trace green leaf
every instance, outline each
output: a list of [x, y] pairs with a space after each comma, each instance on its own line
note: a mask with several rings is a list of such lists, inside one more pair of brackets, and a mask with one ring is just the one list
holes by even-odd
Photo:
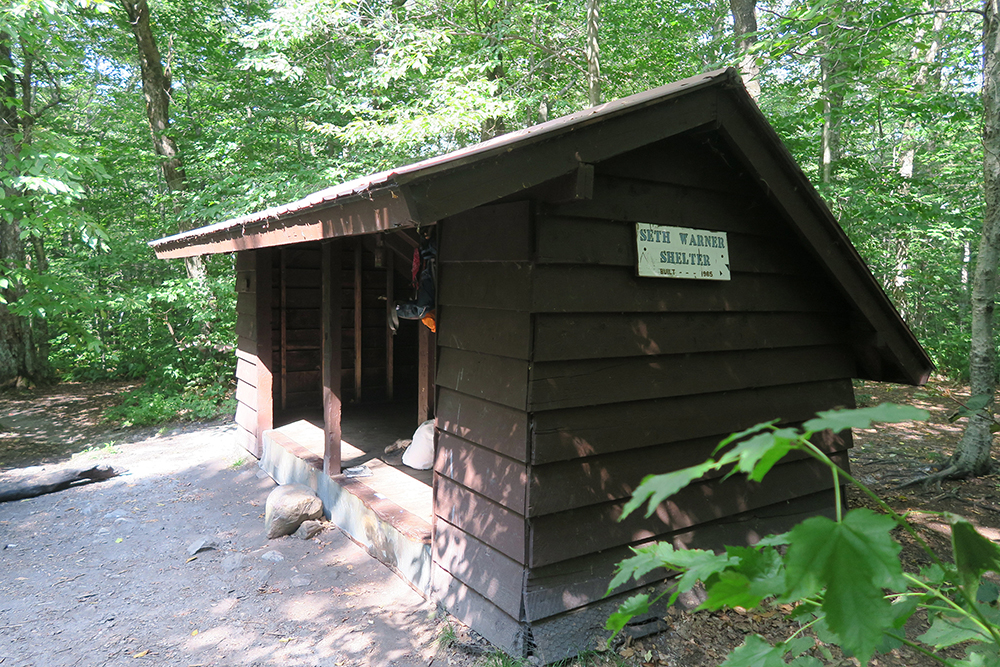
[[952, 414], [948, 416], [949, 422], [954, 422], [963, 417], [971, 416], [986, 407], [993, 400], [993, 395], [989, 393], [981, 394], [971, 397], [968, 401]]
[[902, 590], [906, 587], [898, 557], [900, 546], [888, 533], [897, 524], [890, 518], [862, 508], [849, 511], [840, 524], [823, 517], [815, 517], [802, 522], [789, 533], [790, 544], [786, 558], [787, 600], [799, 600], [824, 592], [822, 606], [828, 627], [838, 636], [843, 647], [858, 657], [862, 664], [866, 664], [883, 633], [892, 623], [889, 602], [882, 593], [882, 589]]
[[966, 584], [976, 583], [984, 573], [990, 571], [1000, 572], [1000, 547], [979, 533], [973, 524], [960, 517], [952, 515], [950, 519], [952, 530], [952, 542], [955, 565]]
[[817, 417], [804, 423], [802, 428], [808, 432], [816, 432], [829, 429], [836, 433], [851, 428], [868, 428], [874, 422], [894, 423], [906, 421], [926, 421], [929, 417], [930, 412], [910, 406], [884, 403], [874, 407], [849, 410], [838, 410], [826, 411], [817, 413]]
[[982, 642], [990, 639], [989, 635], [970, 618], [966, 616], [955, 616], [937, 615], [933, 618], [930, 628], [916, 639], [939, 649], [944, 648], [970, 640]]
[[800, 656], [786, 664], [793, 667], [823, 667], [824, 663], [817, 658], [810, 656]]
[[616, 573], [609, 586], [608, 593], [632, 578], [638, 579], [654, 569], [661, 567], [682, 572], [677, 582], [675, 593], [671, 600], [679, 593], [689, 591], [699, 581], [704, 581], [712, 575], [722, 571], [737, 561], [724, 554], [717, 554], [711, 551], [695, 549], [675, 549], [669, 542], [659, 542], [648, 546], [632, 549], [635, 555], [621, 562]]
[[614, 635], [620, 632], [631, 619], [636, 616], [648, 613], [649, 609], [649, 596], [646, 594], [640, 594], [631, 597], [621, 604], [617, 612], [611, 614], [606, 623], [605, 628], [613, 631]]
[[717, 453], [726, 446], [731, 443], [742, 439], [750, 435], [752, 435], [769, 428], [780, 420], [776, 419], [771, 421], [757, 424], [739, 432], [731, 434], [722, 440], [716, 447], [712, 454]]
[[736, 466], [727, 476], [740, 472], [747, 474], [752, 481], [760, 481], [767, 472], [786, 454], [792, 449], [800, 434], [792, 429], [780, 429], [770, 432], [759, 433], [739, 443], [720, 457], [718, 465], [722, 466], [736, 462]]
[[813, 638], [806, 636], [797, 636], [799, 637], [794, 637], [780, 644], [784, 649], [786, 653], [797, 656], [815, 646], [815, 641]]
[[982, 581], [976, 593], [976, 600], [978, 603], [990, 605], [996, 603], [1000, 597], [1000, 589], [994, 582]]
[[748, 636], [743, 644], [732, 651], [721, 667], [785, 667], [784, 656], [786, 651], [779, 645], [778, 647], [772, 646], [761, 636], [756, 634]]
[[750, 547], [727, 547], [726, 552], [730, 560], [730, 564], [727, 570], [705, 580], [707, 596], [705, 601], [699, 608], [716, 609], [726, 606], [741, 606], [747, 608], [755, 607], [764, 599], [777, 596], [784, 591], [785, 585], [783, 565], [780, 554], [772, 548], [761, 549]]
[[989, 645], [970, 650], [966, 659], [955, 663], [957, 667], [1000, 667], [1000, 655], [998, 655], [998, 648], [994, 645]]
[[644, 503], [648, 501], [649, 505], [646, 514], [647, 518], [653, 514], [659, 504], [711, 470], [717, 468], [718, 464], [711, 460], [696, 466], [665, 474], [646, 476], [636, 489], [628, 503], [624, 507], [619, 520], [623, 520]]

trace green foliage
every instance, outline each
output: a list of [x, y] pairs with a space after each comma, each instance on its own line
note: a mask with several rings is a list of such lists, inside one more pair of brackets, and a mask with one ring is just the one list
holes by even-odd
[[[757, 480], [781, 457], [793, 450], [809, 455], [832, 471], [836, 496], [836, 521], [822, 516], [805, 520], [783, 536], [769, 537], [750, 547], [727, 547], [724, 555], [700, 550], [677, 550], [663, 542], [633, 549], [634, 555], [620, 564], [607, 592], [662, 567], [681, 573], [668, 603], [700, 583], [704, 586], [706, 598], [699, 608], [714, 609], [737, 606], [753, 608], [774, 603], [791, 604], [802, 627], [783, 643], [772, 646], [760, 636], [751, 636], [728, 657], [725, 667], [792, 664], [805, 666], [822, 664], [808, 652], [816, 642], [801, 633], [811, 627], [822, 641], [836, 644], [865, 665], [874, 654], [907, 644], [949, 666], [1000, 665], [1000, 612], [996, 604], [1000, 590], [982, 577], [989, 572], [1000, 572], [1000, 547], [979, 533], [971, 523], [957, 516], [948, 516], [952, 531], [952, 563], [944, 562], [921, 539], [913, 528], [875, 495], [840, 468], [810, 440], [818, 432], [870, 427], [872, 423], [927, 419], [927, 411], [885, 403], [871, 408], [825, 411], [796, 430], [776, 427], [773, 422], [759, 425], [723, 440], [720, 456], [694, 468], [646, 478], [636, 490], [625, 516], [647, 501], [653, 506], [711, 470], [728, 467]], [[906, 529], [934, 564], [917, 574], [905, 573], [899, 560], [900, 546], [890, 535], [894, 529]], [[856, 485], [883, 509], [885, 515], [863, 508], [843, 512], [840, 500], [840, 479]], [[606, 627], [618, 633], [633, 616], [647, 612], [651, 602], [646, 594], [631, 596], [609, 620]], [[920, 609], [927, 611], [932, 624], [927, 632], [912, 640], [901, 630], [908, 619]], [[967, 642], [966, 659], [946, 659], [934, 651]]]
[[[151, 239], [290, 201], [337, 182], [437, 154], [586, 107], [583, 3], [392, 0], [150, 0], [153, 28], [173, 79], [171, 125], [187, 175], [188, 189], [168, 195], [149, 143], [134, 42], [117, 4], [106, 0], [17, 0], [0, 6], [0, 30], [11, 36], [13, 71], [23, 73], [29, 60], [34, 64], [32, 130], [17, 135], [22, 149], [3, 155], [0, 225], [17, 223], [25, 245], [38, 248], [25, 261], [0, 264], [0, 292], [15, 312], [47, 326], [52, 361], [62, 377], [83, 380], [144, 377], [161, 391], [186, 391], [184, 381], [228, 383], [232, 369], [231, 262], [212, 258], [206, 285], [190, 287], [180, 264], [156, 261], [144, 244]], [[968, 288], [982, 216], [978, 14], [915, 13], [910, 2], [795, 0], [776, 7], [758, 6], [757, 57], [762, 67], [760, 107], [831, 207], [877, 278], [942, 371], [961, 380], [968, 366]], [[726, 3], [674, 0], [653, 3], [626, 0], [603, 4], [599, 37], [604, 98], [618, 98], [719, 66], [738, 64], [740, 56]], [[830, 182], [822, 182], [820, 132], [828, 106], [838, 133], [837, 157]], [[749, 453], [734, 468], [758, 479], [773, 464]], [[913, 173], [901, 174], [901, 156], [913, 153]]]
[[126, 427], [150, 426], [174, 420], [193, 421], [205, 420], [223, 415], [230, 416], [235, 409], [235, 400], [229, 387], [222, 385], [211, 385], [206, 387], [167, 385], [151, 385], [145, 384], [126, 395], [122, 403], [105, 411], [104, 417], [107, 421]]

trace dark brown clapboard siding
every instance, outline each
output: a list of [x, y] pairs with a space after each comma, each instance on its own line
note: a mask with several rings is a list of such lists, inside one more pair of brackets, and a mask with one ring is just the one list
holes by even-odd
[[309, 287], [298, 287], [286, 289], [285, 296], [285, 305], [289, 308], [305, 308], [318, 309], [321, 297], [321, 290], [317, 287], [319, 280], [318, 279]]
[[457, 392], [439, 385], [436, 410], [437, 424], [442, 432], [453, 434], [503, 455], [523, 462], [528, 460], [529, 430], [529, 417], [526, 412]]
[[524, 517], [456, 483], [444, 476], [436, 474], [434, 478], [434, 507], [436, 516], [492, 547], [519, 563], [525, 563], [526, 525]]
[[[635, 222], [592, 218], [573, 218], [549, 216], [539, 220], [537, 224], [537, 260], [538, 264], [596, 264], [634, 268], [636, 264], [636, 235]], [[789, 232], [785, 238], [769, 237], [729, 231], [727, 235], [731, 270], [735, 272], [770, 273], [815, 277], [815, 267], [806, 253], [792, 239]], [[707, 224], [705, 229], [715, 229], [715, 225]]]
[[835, 406], [854, 407], [854, 397], [851, 379], [823, 380], [721, 393], [676, 397], [534, 413], [532, 417], [532, 462], [537, 464], [628, 450], [648, 446], [734, 432], [760, 422], [778, 418], [796, 423], [812, 417], [818, 409], [827, 409]]
[[443, 347], [438, 349], [437, 385], [449, 389], [521, 410], [526, 408], [528, 385], [528, 361]]
[[237, 347], [235, 352], [237, 359], [242, 359], [250, 362], [256, 364], [256, 342], [245, 337], [239, 336], [237, 339]]
[[256, 432], [257, 428], [257, 410], [241, 402], [237, 402], [235, 417], [235, 422], [240, 426], [251, 432]]
[[532, 247], [530, 206], [529, 201], [478, 207], [441, 221], [438, 226], [439, 238], [439, 258], [441, 262], [526, 262], [532, 259]]
[[286, 372], [320, 370], [322, 362], [322, 354], [320, 350], [286, 350], [285, 356]]
[[465, 262], [459, 263], [442, 264], [439, 268], [439, 287], [437, 296], [439, 304], [447, 305], [522, 311], [526, 312], [531, 310], [531, 284], [533, 269], [530, 263], [484, 263]]
[[526, 636], [525, 629], [518, 618], [511, 617], [490, 600], [463, 583], [446, 570], [435, 564], [432, 575], [433, 599], [444, 605], [450, 614], [468, 626], [476, 628], [476, 632], [486, 638], [490, 643], [511, 655], [519, 656], [524, 654]]
[[763, 199], [747, 199], [733, 196], [721, 197], [717, 193], [695, 188], [606, 176], [598, 173], [595, 177], [593, 199], [566, 203], [550, 207], [547, 211], [557, 216], [582, 217], [650, 223], [783, 238], [788, 235], [788, 227], [784, 222]]
[[[601, 504], [533, 518], [531, 524], [528, 565], [536, 567], [631, 543], [716, 520], [745, 511], [793, 499], [832, 487], [831, 475], [825, 467], [811, 459], [781, 464], [772, 469], [763, 484], [748, 482], [744, 477], [732, 477], [724, 481], [710, 480], [688, 486], [660, 505], [651, 517], [645, 518], [642, 511], [634, 513], [624, 520], [618, 521], [624, 501]], [[847, 452], [838, 452], [831, 457], [840, 465], [848, 467]]]
[[286, 410], [291, 410], [303, 408], [316, 408], [318, 409], [322, 407], [322, 393], [311, 388], [309, 391], [301, 392], [290, 392], [286, 394]]
[[526, 514], [526, 492], [528, 477], [527, 467], [524, 462], [502, 456], [449, 433], [443, 431], [438, 433], [434, 469], [438, 473], [522, 515]]
[[522, 593], [526, 568], [493, 548], [441, 519], [435, 523], [433, 541], [433, 559], [435, 564], [500, 608], [511, 617], [517, 619], [522, 616]]
[[246, 292], [239, 292], [237, 295], [236, 310], [237, 314], [256, 316], [256, 297], [254, 294]]
[[[602, 599], [612, 578], [618, 563], [632, 555], [630, 546], [621, 546], [528, 570], [524, 596], [525, 617], [530, 622], [595, 603]], [[785, 532], [806, 518], [818, 515], [834, 516], [834, 493], [830, 489], [729, 516], [693, 527], [658, 536], [655, 541], [671, 542], [677, 548], [719, 550], [725, 545], [743, 545], [755, 542], [766, 535]], [[636, 581], [631, 581], [616, 589], [616, 593], [631, 591], [669, 576], [667, 570], [657, 569]], [[642, 546], [655, 540], [648, 540], [631, 546]]]
[[647, 356], [715, 351], [744, 350], [836, 344], [846, 344], [849, 325], [844, 315], [826, 313], [688, 313], [667, 312], [638, 314], [626, 313], [549, 313], [536, 315], [533, 361], [537, 362], [563, 360]]
[[235, 437], [237, 444], [241, 447], [250, 452], [256, 451], [256, 437], [253, 432], [252, 432], [242, 425], [237, 425]]
[[237, 401], [244, 404], [255, 411], [257, 410], [257, 391], [255, 387], [245, 382], [238, 381], [236, 386], [235, 397]]
[[440, 346], [526, 360], [531, 359], [531, 315], [525, 312], [458, 306], [440, 306], [438, 314], [439, 330], [436, 343]]
[[[720, 433], [706, 437], [573, 460], [531, 466], [527, 516], [539, 516], [620, 499], [627, 499], [646, 475], [667, 473], [696, 465], [712, 457], [719, 443], [729, 433]], [[852, 445], [850, 432], [838, 435], [827, 434], [813, 439], [819, 448], [828, 453], [849, 449]], [[806, 454], [792, 451], [783, 461], [788, 462], [806, 458]], [[729, 471], [714, 471], [706, 475], [704, 479], [719, 477]], [[794, 427], [799, 424], [787, 424]]]
[[238, 382], [244, 382], [255, 387], [257, 386], [257, 375], [258, 371], [257, 366], [256, 359], [237, 358], [236, 377]]
[[725, 144], [704, 133], [686, 133], [651, 144], [599, 163], [596, 168], [600, 174], [632, 179], [658, 182], [709, 190], [743, 198], [757, 196], [759, 191], [749, 178], [743, 165], [731, 156]]
[[637, 278], [632, 270], [621, 267], [578, 265], [540, 265], [534, 267], [530, 311], [535, 312], [653, 312], [675, 311], [694, 312], [846, 312], [847, 308], [841, 297], [823, 282], [776, 274], [733, 273], [731, 281]]
[[843, 346], [816, 346], [765, 350], [735, 351], [611, 359], [563, 361], [536, 363], [531, 366], [529, 409], [538, 411], [695, 394], [711, 393], [826, 379], [850, 378], [855, 375], [854, 357]]

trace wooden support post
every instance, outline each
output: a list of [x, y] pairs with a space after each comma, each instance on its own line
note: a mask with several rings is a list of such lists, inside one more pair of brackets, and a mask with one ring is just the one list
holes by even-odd
[[341, 341], [342, 327], [341, 243], [326, 240], [322, 245], [321, 279], [322, 283], [321, 295], [323, 404], [324, 416], [324, 447], [323, 468], [326, 475], [339, 475], [341, 466], [341, 442], [342, 432], [341, 421], [342, 407], [341, 374], [342, 364]]
[[362, 239], [358, 237], [354, 249], [354, 361], [355, 401], [360, 402], [362, 397], [362, 339], [363, 335], [362, 328], [363, 298], [362, 269]]
[[386, 273], [386, 398], [390, 402], [394, 397], [394, 333], [391, 326], [392, 315], [395, 308], [394, 299], [394, 258], [391, 251], [386, 251], [384, 262]]
[[256, 290], [255, 294], [256, 366], [257, 371], [256, 386], [256, 403], [257, 417], [255, 455], [261, 457], [263, 444], [262, 436], [265, 431], [273, 428], [273, 371], [272, 320], [272, 273], [273, 249], [259, 249], [255, 251]]
[[279, 263], [280, 271], [279, 275], [280, 287], [279, 293], [280, 351], [280, 403], [282, 412], [287, 410], [287, 295], [287, 252], [283, 247], [276, 250], [279, 256]]
[[427, 420], [433, 418], [435, 413], [434, 400], [435, 393], [434, 389], [435, 379], [436, 337], [424, 324], [418, 322], [418, 423], [422, 423]]

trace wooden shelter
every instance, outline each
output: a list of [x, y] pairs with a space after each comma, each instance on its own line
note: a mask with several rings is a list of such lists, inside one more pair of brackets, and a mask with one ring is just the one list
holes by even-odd
[[[665, 502], [650, 519], [616, 520], [630, 493], [645, 475], [700, 463], [726, 434], [772, 418], [798, 424], [820, 410], [854, 405], [852, 378], [922, 384], [932, 365], [829, 211], [745, 91], [736, 71], [725, 70], [694, 77], [445, 155], [318, 192], [303, 200], [151, 243], [160, 258], [236, 251], [239, 344], [237, 420], [246, 449], [268, 461], [267, 447], [310, 464], [313, 483], [338, 498], [353, 497], [429, 555], [425, 564], [371, 524], [350, 529], [354, 537], [495, 644], [516, 655], [533, 654], [547, 662], [590, 648], [620, 597], [602, 598], [615, 565], [633, 546], [657, 539], [710, 548], [785, 529], [808, 515], [833, 512], [832, 481], [810, 461], [789, 457], [760, 484], [706, 479]], [[408, 396], [407, 431], [429, 416], [437, 419], [430, 516], [418, 517], [392, 502], [392, 489], [340, 474], [344, 420], [356, 409], [375, 417]], [[396, 337], [387, 332], [386, 306], [407, 295], [412, 250], [432, 225], [438, 242], [437, 333], [405, 321]], [[827, 451], [846, 468], [850, 435], [826, 440]], [[642, 585], [669, 585], [665, 571], [649, 575]], [[297, 420], [310, 413], [324, 416], [310, 431]], [[691, 252], [668, 250], [668, 231], [675, 245], [682, 235]], [[652, 261], [654, 278], [642, 274], [639, 261]]]

